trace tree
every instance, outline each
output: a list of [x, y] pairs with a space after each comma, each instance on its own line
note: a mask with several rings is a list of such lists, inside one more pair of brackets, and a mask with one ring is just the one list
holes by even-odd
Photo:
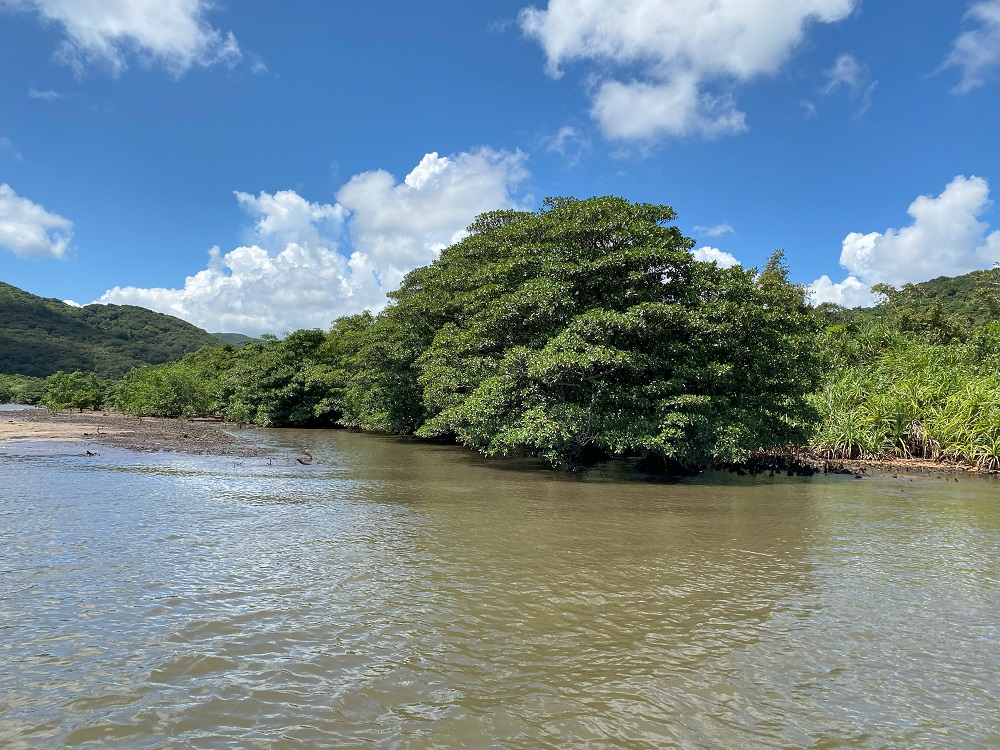
[[327, 397], [329, 389], [321, 353], [327, 335], [319, 329], [294, 331], [281, 340], [267, 334], [248, 344], [236, 353], [231, 367], [222, 378], [220, 385], [220, 399], [224, 405], [226, 416], [233, 421], [243, 421], [268, 426], [303, 425], [321, 422], [332, 423], [339, 414], [330, 414], [326, 407], [318, 409]]
[[752, 451], [803, 440], [812, 412], [805, 399], [817, 381], [817, 361], [809, 339], [816, 327], [802, 288], [789, 284], [779, 254], [760, 272], [696, 262], [689, 252], [694, 243], [667, 223], [675, 217], [671, 208], [608, 197], [580, 201], [570, 198], [548, 200], [539, 213], [495, 212], [478, 217], [466, 238], [443, 251], [438, 261], [407, 276], [389, 308], [377, 317], [358, 356], [345, 418], [363, 428], [452, 437], [489, 455], [531, 454], [559, 466], [574, 467], [598, 456], [649, 455], [689, 469], [745, 459]]
[[992, 318], [991, 322], [996, 323], [1000, 322], [1000, 261], [994, 265], [995, 272], [974, 290], [973, 297], [976, 301], [986, 309], [988, 315]]
[[58, 411], [67, 408], [76, 408], [81, 412], [86, 408], [98, 409], [102, 406], [104, 398], [104, 389], [94, 372], [86, 374], [78, 371], [69, 374], [59, 371], [47, 378], [45, 394], [42, 401], [51, 411]]
[[925, 291], [917, 285], [908, 283], [897, 289], [889, 284], [879, 283], [872, 286], [872, 292], [879, 296], [878, 305], [888, 310], [900, 330], [904, 332], [920, 334], [924, 340], [930, 343], [945, 344], [955, 341], [964, 341], [968, 334], [967, 326], [959, 317], [946, 311], [941, 300], [936, 298], [928, 300]]

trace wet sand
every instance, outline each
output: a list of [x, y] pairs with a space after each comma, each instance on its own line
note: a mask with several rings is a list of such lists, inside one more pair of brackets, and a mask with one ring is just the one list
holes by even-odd
[[60, 412], [55, 414], [43, 409], [0, 412], [0, 450], [18, 441], [50, 441], [91, 443], [122, 448], [135, 451], [166, 451], [247, 457], [265, 455], [265, 449], [247, 440], [224, 431], [222, 422], [191, 419], [136, 418], [113, 411]]

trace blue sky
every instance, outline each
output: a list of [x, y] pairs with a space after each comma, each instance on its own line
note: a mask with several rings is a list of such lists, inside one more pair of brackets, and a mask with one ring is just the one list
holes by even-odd
[[458, 238], [476, 213], [508, 205], [536, 209], [545, 196], [613, 194], [674, 207], [681, 230], [697, 240], [699, 257], [757, 267], [777, 248], [785, 248], [794, 281], [813, 285], [816, 300], [869, 304], [871, 283], [917, 281], [989, 267], [1000, 258], [998, 223], [1000, 1], [879, 3], [850, 0], [619, 0], [578, 0], [353, 4], [135, 0], [0, 0], [0, 279], [44, 297], [137, 304], [180, 316], [212, 331], [276, 332], [328, 324], [336, 316], [377, 308], [403, 275]]

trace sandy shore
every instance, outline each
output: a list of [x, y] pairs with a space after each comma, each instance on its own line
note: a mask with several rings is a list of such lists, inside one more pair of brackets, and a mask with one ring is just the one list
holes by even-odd
[[181, 419], [137, 418], [110, 411], [61, 412], [53, 415], [47, 410], [0, 411], [0, 449], [18, 441], [56, 441], [83, 442], [116, 447], [137, 451], [170, 451], [247, 457], [264, 455], [265, 451], [259, 446], [223, 431], [221, 422]]

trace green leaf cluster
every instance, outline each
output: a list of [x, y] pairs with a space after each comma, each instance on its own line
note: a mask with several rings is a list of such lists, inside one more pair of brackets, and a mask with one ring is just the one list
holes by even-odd
[[812, 398], [821, 417], [811, 443], [816, 451], [833, 458], [922, 458], [966, 461], [988, 470], [1000, 470], [1000, 324], [988, 324], [966, 344], [941, 345], [904, 340], [872, 359], [831, 373], [823, 387]]
[[45, 379], [21, 375], [12, 375], [0, 374], [0, 403], [7, 403], [27, 405], [35, 405], [41, 402], [45, 392]]
[[801, 441], [813, 414], [805, 397], [817, 384], [818, 365], [811, 339], [816, 323], [800, 288], [789, 283], [779, 255], [761, 272], [696, 262], [689, 252], [694, 243], [668, 224], [675, 216], [669, 207], [606, 198], [550, 200], [538, 213], [504, 211], [479, 216], [466, 238], [443, 251], [437, 261], [408, 275], [387, 309], [375, 319], [354, 359], [356, 368], [344, 391], [342, 423], [362, 428], [455, 439], [488, 455], [531, 454], [557, 466], [574, 467], [600, 456], [651, 455], [688, 468], [742, 460], [754, 451]]
[[41, 402], [52, 411], [58, 411], [69, 408], [75, 408], [81, 411], [85, 409], [98, 409], [102, 407], [105, 399], [105, 386], [94, 373], [85, 373], [78, 371], [71, 373], [64, 373], [60, 371], [46, 378], [44, 395]]

